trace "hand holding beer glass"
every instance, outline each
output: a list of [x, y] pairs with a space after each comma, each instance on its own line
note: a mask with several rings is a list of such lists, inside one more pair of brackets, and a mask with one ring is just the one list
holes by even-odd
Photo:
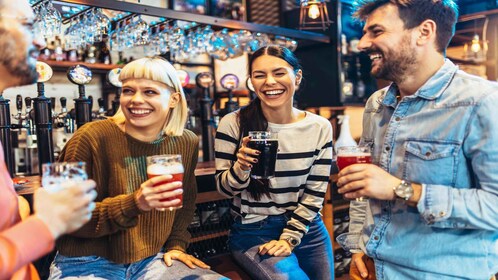
[[257, 162], [253, 164], [253, 167], [251, 171], [251, 177], [255, 179], [269, 179], [275, 177], [275, 169], [278, 147], [278, 134], [276, 133], [265, 131], [250, 131], [249, 135], [252, 139], [247, 143], [247, 147], [256, 150], [260, 151]]
[[56, 162], [52, 163], [46, 163], [42, 165], [42, 187], [48, 191], [53, 193], [59, 191], [64, 188], [80, 183], [88, 179], [88, 176], [86, 172], [86, 166], [85, 162]]
[[[343, 147], [339, 147], [337, 151], [337, 157], [336, 161], [339, 171], [353, 164], [364, 163], [371, 163], [371, 149], [367, 146], [347, 146]], [[356, 201], [362, 201], [365, 199], [362, 197], [356, 199]]]
[[[171, 175], [172, 177], [170, 180], [162, 181], [154, 185], [154, 187], [174, 182], [182, 182], [183, 180], [184, 167], [183, 167], [181, 159], [181, 155], [177, 154], [172, 154], [168, 155], [159, 155], [151, 156], [147, 157], [147, 175], [149, 179], [157, 176], [166, 175]], [[168, 210], [173, 211], [171, 210], [182, 208], [183, 204], [183, 192], [171, 197], [160, 199], [160, 202], [171, 201], [175, 199], [179, 200], [178, 204], [171, 206], [167, 208], [156, 208], [156, 210], [163, 211]], [[179, 187], [169, 191], [173, 192], [179, 189], [183, 189], [181, 185]]]

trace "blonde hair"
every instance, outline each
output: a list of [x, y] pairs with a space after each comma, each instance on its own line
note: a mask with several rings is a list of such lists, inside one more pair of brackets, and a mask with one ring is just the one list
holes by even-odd
[[[157, 57], [147, 57], [135, 60], [127, 64], [122, 70], [119, 76], [119, 80], [123, 82], [128, 79], [147, 79], [162, 83], [173, 89], [180, 95], [180, 100], [176, 106], [172, 108], [166, 121], [163, 128], [164, 133], [169, 136], [178, 136], [182, 135], [188, 116], [188, 111], [186, 98], [175, 68], [166, 60], [161, 57], [155, 56]], [[118, 124], [123, 124], [126, 119], [121, 109], [121, 107], [111, 119]]]

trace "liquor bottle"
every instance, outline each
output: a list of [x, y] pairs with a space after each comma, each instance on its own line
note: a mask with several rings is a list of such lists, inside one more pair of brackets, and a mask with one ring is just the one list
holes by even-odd
[[85, 62], [90, 63], [95, 63], [97, 62], [97, 58], [96, 56], [97, 48], [93, 45], [89, 47], [87, 51], [87, 55], [85, 59]]
[[66, 59], [66, 55], [62, 48], [61, 41], [58, 37], [55, 41], [54, 50], [54, 60], [59, 61], [65, 61]]
[[356, 83], [354, 88], [355, 94], [355, 96], [362, 100], [365, 95], [365, 85], [363, 81], [361, 70], [361, 67], [360, 58], [358, 55], [356, 58]]
[[349, 120], [350, 117], [347, 115], [340, 115], [336, 118], [338, 118], [338, 122], [341, 126], [339, 137], [337, 139], [334, 145], [334, 149], [337, 154], [338, 147], [349, 146], [357, 146], [356, 142], [353, 138], [350, 131]]
[[100, 44], [99, 62], [106, 64], [111, 64], [111, 56], [110, 51], [108, 45], [108, 38], [104, 38]]
[[192, 234], [197, 233], [199, 230], [201, 226], [201, 220], [200, 218], [198, 209], [197, 208], [194, 212], [194, 215], [192, 220], [188, 227], [189, 232]]
[[350, 66], [349, 62], [345, 61], [344, 60], [343, 66], [342, 73], [341, 71], [342, 89], [341, 102], [345, 101], [352, 96], [353, 96], [353, 90], [354, 88], [353, 83], [350, 78], [349, 72], [350, 70]]

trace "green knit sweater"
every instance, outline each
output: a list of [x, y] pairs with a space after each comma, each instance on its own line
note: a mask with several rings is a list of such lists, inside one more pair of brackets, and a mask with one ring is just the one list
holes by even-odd
[[[97, 255], [117, 263], [128, 263], [135, 262], [158, 253], [164, 244], [166, 250], [175, 249], [186, 251], [191, 234], [186, 230], [194, 214], [197, 188], [194, 172], [198, 157], [198, 138], [193, 132], [185, 130], [182, 136], [173, 137], [165, 136], [153, 142], [142, 142], [125, 133], [111, 120], [104, 120], [89, 123], [78, 129], [62, 151], [59, 161], [86, 161], [88, 176], [96, 181], [98, 195], [96, 201], [96, 208], [93, 212], [91, 220], [78, 231], [60, 238], [56, 245], [60, 254], [67, 256], [80, 256]], [[181, 154], [185, 172], [183, 182], [183, 208], [176, 210], [163, 212], [154, 210], [146, 212], [140, 210], [134, 197], [141, 184], [147, 180], [146, 169], [146, 156], [161, 154]]]

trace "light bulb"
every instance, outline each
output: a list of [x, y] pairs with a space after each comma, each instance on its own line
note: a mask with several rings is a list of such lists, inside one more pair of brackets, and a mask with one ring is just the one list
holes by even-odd
[[317, 19], [320, 15], [320, 11], [318, 5], [314, 4], [311, 4], [308, 11], [308, 16], [312, 19]]
[[479, 35], [475, 34], [472, 40], [471, 48], [470, 46], [472, 52], [477, 53], [481, 50], [481, 47], [479, 41]]

